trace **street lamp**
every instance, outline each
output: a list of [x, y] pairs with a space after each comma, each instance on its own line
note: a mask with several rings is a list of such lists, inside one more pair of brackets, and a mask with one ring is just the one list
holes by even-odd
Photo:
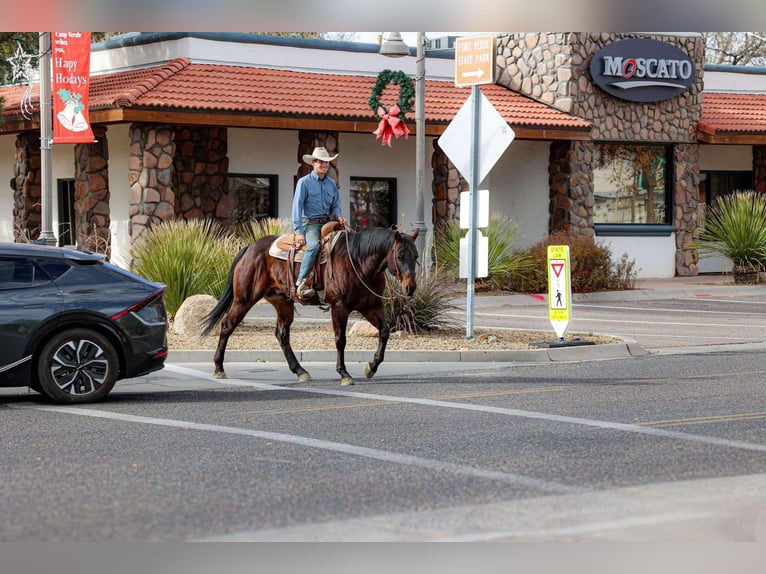
[[[425, 191], [424, 187], [425, 157], [425, 32], [417, 32], [415, 91], [416, 161], [416, 217], [414, 226], [418, 233], [416, 245], [425, 269], [428, 270], [428, 255], [425, 251], [426, 237], [428, 229], [425, 223]], [[390, 57], [401, 57], [409, 55], [409, 48], [403, 40], [399, 32], [391, 32], [386, 40], [381, 46], [379, 54]]]

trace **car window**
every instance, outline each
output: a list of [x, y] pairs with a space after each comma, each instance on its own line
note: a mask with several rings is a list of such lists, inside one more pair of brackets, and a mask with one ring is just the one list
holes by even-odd
[[40, 260], [38, 263], [40, 264], [51, 279], [56, 280], [66, 272], [72, 268], [71, 264], [65, 261], [55, 260]]
[[22, 258], [0, 258], [0, 289], [17, 289], [40, 285], [50, 282], [49, 276], [31, 260]]

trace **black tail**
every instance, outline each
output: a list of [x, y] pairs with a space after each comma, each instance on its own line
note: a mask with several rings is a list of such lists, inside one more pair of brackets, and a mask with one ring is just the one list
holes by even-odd
[[204, 327], [201, 335], [207, 336], [218, 322], [223, 315], [227, 312], [230, 307], [233, 300], [233, 280], [234, 272], [238, 263], [249, 246], [244, 246], [235, 257], [232, 263], [224, 290], [217, 304], [203, 319], [202, 323]]

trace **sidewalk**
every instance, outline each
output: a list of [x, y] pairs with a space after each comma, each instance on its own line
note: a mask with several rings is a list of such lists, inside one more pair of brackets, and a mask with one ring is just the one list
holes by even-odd
[[[650, 353], [633, 340], [615, 344], [579, 346], [525, 350], [481, 351], [432, 351], [422, 350], [404, 351], [386, 350], [386, 363], [478, 363], [495, 362], [499, 363], [562, 362], [624, 358], [645, 356]], [[675, 298], [712, 297], [717, 295], [742, 296], [766, 293], [766, 285], [735, 285], [731, 276], [721, 275], [703, 275], [694, 277], [678, 277], [662, 279], [638, 279], [634, 290], [572, 294], [573, 303], [621, 301], [658, 300]], [[478, 295], [474, 297], [474, 309], [478, 312], [510, 306], [547, 305], [546, 295], [515, 294], [495, 296]], [[226, 362], [261, 362], [286, 364], [282, 352], [278, 350], [232, 350], [226, 352]], [[213, 350], [170, 350], [167, 363], [212, 363]], [[296, 349], [295, 353], [300, 363], [335, 363], [336, 355], [334, 350], [311, 350], [303, 351]], [[302, 307], [300, 316], [304, 319], [330, 320], [329, 314], [316, 307]], [[347, 363], [365, 363], [371, 360], [373, 352], [348, 350], [345, 354]], [[256, 304], [247, 317], [273, 317], [273, 310], [270, 304]], [[459, 308], [465, 309], [466, 297], [454, 299]]]

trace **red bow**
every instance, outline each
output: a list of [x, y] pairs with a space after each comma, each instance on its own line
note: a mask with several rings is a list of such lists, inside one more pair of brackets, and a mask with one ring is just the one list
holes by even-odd
[[392, 136], [399, 137], [403, 135], [407, 140], [409, 131], [404, 121], [397, 116], [401, 110], [395, 103], [387, 114], [383, 107], [379, 107], [377, 112], [381, 119], [378, 128], [373, 132], [376, 136], [376, 139], [382, 139], [382, 145], [387, 145], [391, 148], [391, 142]]

